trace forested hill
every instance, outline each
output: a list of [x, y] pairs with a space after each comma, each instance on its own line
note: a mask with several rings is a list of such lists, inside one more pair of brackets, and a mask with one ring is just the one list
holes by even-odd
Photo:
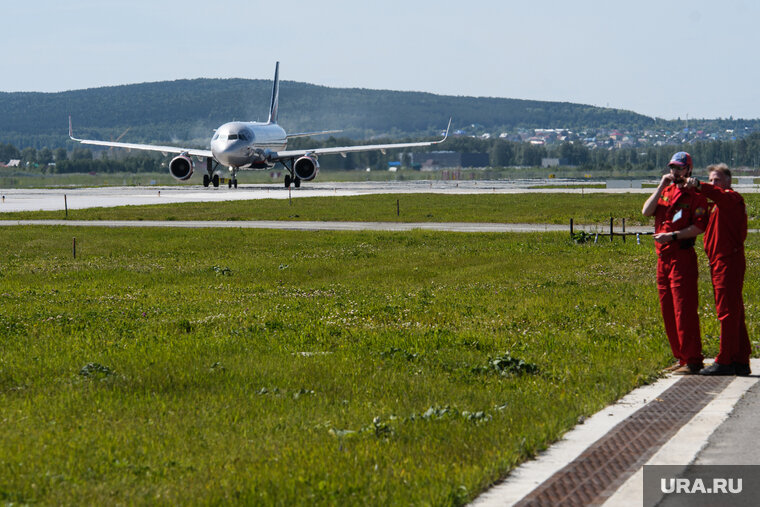
[[[213, 128], [232, 120], [266, 120], [271, 91], [271, 80], [217, 79], [194, 79], [126, 85], [52, 93], [22, 92], [0, 93], [0, 141], [22, 147], [31, 146], [37, 148], [63, 146], [67, 138], [67, 117], [72, 114], [76, 136], [114, 139], [130, 128], [122, 140], [132, 142], [193, 142], [206, 144]], [[280, 124], [289, 132], [342, 129], [344, 136], [358, 138], [378, 136], [404, 137], [436, 134], [445, 127], [449, 117], [453, 117], [453, 128], [457, 129], [476, 124], [489, 131], [529, 128], [626, 128], [643, 127], [653, 124], [653, 119], [633, 112], [568, 103], [496, 98], [483, 98], [435, 95], [431, 93], [331, 88], [283, 80], [280, 89]]]

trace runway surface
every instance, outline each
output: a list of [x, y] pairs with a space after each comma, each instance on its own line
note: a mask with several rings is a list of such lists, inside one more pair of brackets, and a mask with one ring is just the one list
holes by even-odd
[[[306, 183], [300, 188], [285, 189], [282, 184], [256, 185], [240, 185], [236, 190], [224, 186], [217, 188], [205, 188], [200, 185], [162, 186], [135, 186], [45, 189], [0, 189], [0, 212], [76, 209], [133, 205], [143, 205], [188, 202], [210, 202], [259, 199], [282, 199], [310, 197], [345, 196], [391, 193], [487, 194], [549, 193], [627, 193], [650, 194], [654, 188], [640, 188], [622, 187], [632, 182], [591, 180], [585, 181], [553, 179], [524, 179], [520, 180], [446, 181], [345, 182], [341, 183], [328, 182]], [[760, 191], [760, 185], [736, 185], [735, 189], [742, 193], [754, 193]], [[585, 188], [591, 185], [606, 185], [615, 188]], [[566, 185], [571, 188], [548, 188], [556, 185]]]
[[[166, 186], [141, 186], [45, 189], [0, 189], [0, 193], [4, 198], [0, 204], [0, 212], [50, 210], [77, 209], [131, 205], [163, 204], [185, 202], [210, 202], [259, 199], [281, 199], [311, 197], [344, 196], [390, 193], [490, 194], [496, 193], [507, 194], [532, 192], [555, 193], [573, 193], [626, 192], [649, 193], [651, 189], [618, 188], [614, 189], [595, 189], [583, 188], [579, 185], [605, 184], [599, 181], [570, 182], [566, 180], [527, 179], [503, 181], [406, 181], [388, 182], [304, 183], [302, 187], [287, 189], [282, 185], [240, 185], [236, 190], [225, 187], [205, 188], [200, 185]], [[554, 185], [572, 184], [578, 188], [560, 189], [547, 188], [539, 189], [533, 187], [547, 184]]]

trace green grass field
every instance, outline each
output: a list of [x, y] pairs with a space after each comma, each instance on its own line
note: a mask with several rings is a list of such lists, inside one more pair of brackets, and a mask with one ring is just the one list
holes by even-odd
[[[608, 227], [611, 216], [619, 227], [625, 218], [627, 225], [648, 225], [653, 223], [652, 219], [641, 216], [641, 207], [648, 196], [641, 194], [553, 194], [528, 193], [524, 194], [489, 194], [467, 195], [425, 194], [382, 194], [346, 197], [318, 197], [294, 198], [291, 203], [286, 199], [265, 199], [208, 203], [190, 203], [69, 210], [68, 218], [72, 220], [281, 220], [347, 221], [535, 223], [568, 224], [572, 217], [576, 224], [597, 224]], [[0, 213], [0, 219], [64, 219], [64, 211]], [[760, 194], [745, 194], [750, 227], [760, 227]]]
[[[655, 257], [650, 241], [574, 245], [565, 234], [356, 233], [210, 229], [197, 230], [13, 227], [0, 229], [5, 261], [0, 266], [0, 501], [10, 504], [304, 504], [315, 505], [462, 504], [556, 439], [580, 420], [656, 376], [671, 360], [660, 321], [654, 278]], [[758, 332], [758, 238], [748, 239], [747, 320], [753, 338]], [[705, 353], [716, 354], [718, 331], [705, 269], [700, 284]], [[72, 258], [73, 235], [77, 236], [77, 259]]]

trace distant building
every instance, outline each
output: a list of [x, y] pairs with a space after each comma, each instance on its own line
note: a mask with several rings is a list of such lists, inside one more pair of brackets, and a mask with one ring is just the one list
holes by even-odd
[[461, 153], [450, 151], [435, 151], [426, 153], [412, 153], [412, 158], [411, 162], [413, 167], [419, 167], [421, 171], [434, 171], [446, 168], [460, 168], [464, 167], [479, 168], [487, 167], [491, 164], [488, 153]]
[[570, 166], [569, 160], [564, 158], [541, 158], [541, 167], [546, 168], [551, 167], [566, 166]]

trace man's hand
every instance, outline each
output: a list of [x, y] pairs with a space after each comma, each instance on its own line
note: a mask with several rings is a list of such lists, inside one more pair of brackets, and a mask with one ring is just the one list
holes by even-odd
[[686, 186], [689, 188], [699, 188], [701, 183], [698, 179], [694, 177], [691, 177], [686, 180]]
[[670, 184], [675, 182], [675, 178], [673, 174], [669, 173], [667, 173], [663, 175], [661, 179], [660, 186], [662, 188], [669, 186]]
[[667, 244], [672, 242], [673, 241], [672, 232], [666, 232], [662, 233], [658, 233], [653, 235], [654, 240], [659, 243], [662, 244]]

